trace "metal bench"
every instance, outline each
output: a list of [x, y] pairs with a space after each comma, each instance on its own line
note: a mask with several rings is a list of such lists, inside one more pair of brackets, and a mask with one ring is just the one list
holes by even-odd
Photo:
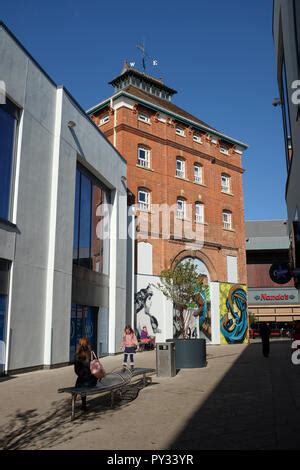
[[152, 374], [157, 371], [155, 369], [145, 368], [136, 368], [132, 370], [126, 367], [121, 369], [117, 369], [110, 372], [93, 387], [70, 387], [58, 389], [58, 393], [67, 393], [71, 394], [71, 420], [75, 420], [75, 403], [78, 395], [83, 396], [94, 395], [102, 393], [110, 393], [111, 397], [111, 406], [114, 407], [115, 397], [115, 393], [122, 393], [122, 388], [130, 383], [134, 377], [142, 376], [144, 386], [146, 386], [148, 381], [152, 382], [152, 377], [148, 377], [147, 374]]

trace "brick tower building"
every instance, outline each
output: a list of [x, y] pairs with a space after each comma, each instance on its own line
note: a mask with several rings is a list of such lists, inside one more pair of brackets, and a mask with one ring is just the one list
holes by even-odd
[[[248, 338], [244, 321], [244, 335], [236, 335], [234, 331], [238, 322], [234, 314], [221, 304], [229, 298], [229, 305], [235, 305], [234, 288], [237, 284], [243, 289], [246, 279], [244, 211], [242, 179], [243, 171], [241, 159], [247, 145], [222, 133], [175, 105], [172, 101], [175, 90], [167, 86], [160, 80], [134, 69], [126, 63], [120, 75], [109, 83], [114, 87], [113, 95], [90, 109], [88, 113], [101, 130], [127, 161], [127, 186], [133, 196], [138, 217], [138, 231], [135, 266], [137, 326], [139, 330], [143, 322], [159, 340], [176, 334], [176, 325], [171, 306], [153, 286], [161, 271], [185, 259], [193, 258], [202, 274], [206, 276], [210, 290], [209, 297], [206, 301], [206, 311], [201, 320], [192, 320], [191, 333], [201, 336], [214, 343], [243, 341]], [[154, 208], [163, 205], [176, 209], [170, 219], [170, 232], [162, 234], [162, 224], [166, 216], [160, 216], [160, 223], [153, 229]], [[174, 236], [175, 226], [187, 219], [191, 222], [192, 236]], [[197, 230], [203, 233], [203, 243], [193, 244]], [[156, 320], [147, 322], [151, 305], [151, 316]], [[145, 314], [139, 322], [138, 316], [143, 309]]]

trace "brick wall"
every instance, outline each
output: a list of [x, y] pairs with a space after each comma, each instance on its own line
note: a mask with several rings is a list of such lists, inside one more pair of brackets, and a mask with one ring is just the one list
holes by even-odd
[[[114, 144], [114, 123], [116, 119], [116, 147], [127, 161], [128, 165], [127, 175], [129, 189], [136, 197], [139, 186], [150, 190], [151, 204], [176, 204], [177, 197], [182, 197], [189, 203], [194, 205], [196, 201], [204, 203], [205, 219], [205, 245], [198, 255], [207, 266], [211, 274], [212, 280], [227, 282], [227, 272], [226, 255], [237, 256], [239, 283], [247, 283], [245, 249], [244, 208], [242, 182], [243, 172], [240, 155], [229, 146], [229, 154], [225, 155], [220, 152], [220, 145], [211, 143], [208, 134], [201, 134], [202, 143], [193, 142], [193, 129], [180, 123], [180, 127], [184, 129], [185, 137], [175, 134], [176, 121], [170, 120], [165, 123], [157, 121], [157, 114], [139, 105], [131, 109], [122, 107], [114, 111], [116, 115], [110, 114], [109, 122], [99, 127]], [[160, 274], [161, 270], [168, 267], [177, 256], [177, 260], [189, 253], [184, 242], [154, 239], [149, 241], [153, 246], [153, 274]], [[137, 165], [137, 153], [138, 145], [143, 145], [150, 149], [150, 169], [142, 168]], [[233, 230], [223, 230], [222, 213], [224, 209], [232, 212]], [[222, 172], [231, 177], [231, 194], [221, 192], [221, 176]], [[181, 157], [185, 163], [185, 179], [176, 177], [176, 157]], [[200, 164], [203, 169], [203, 184], [194, 183], [194, 163]], [[101, 118], [108, 113], [108, 107], [92, 116], [97, 125]], [[138, 121], [138, 114], [141, 111], [150, 117], [150, 124]], [[139, 234], [140, 239], [145, 239], [145, 234]]]

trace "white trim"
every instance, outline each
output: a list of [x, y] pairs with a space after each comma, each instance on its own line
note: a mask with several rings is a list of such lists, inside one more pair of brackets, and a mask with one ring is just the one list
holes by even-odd
[[227, 155], [229, 155], [229, 150], [226, 146], [222, 145], [220, 145], [220, 153]]
[[202, 140], [200, 135], [196, 133], [194, 133], [193, 136], [193, 141], [197, 143], [202, 143]]
[[17, 209], [19, 189], [20, 167], [21, 156], [22, 146], [23, 126], [24, 124], [24, 111], [22, 111], [18, 125], [18, 129], [16, 137], [17, 139], [17, 149], [16, 154], [14, 182], [13, 189], [14, 193], [13, 198], [13, 206], [12, 219], [12, 223], [17, 224]]
[[149, 124], [150, 124], [150, 118], [147, 114], [140, 112], [138, 114], [138, 120], [144, 123]]
[[[195, 205], [195, 223], [203, 224], [204, 222], [204, 204], [200, 202], [196, 202]], [[197, 213], [197, 208], [201, 208], [200, 213]]]
[[118, 221], [118, 194], [115, 189], [111, 194], [111, 202], [112, 200], [110, 219], [110, 243], [109, 266], [109, 321], [108, 344], [108, 353], [112, 354], [116, 352], [116, 298], [117, 276], [117, 247], [118, 233], [117, 229]]
[[[116, 149], [116, 140], [117, 134], [116, 130], [117, 122], [117, 106], [114, 110], [114, 117], [113, 134], [113, 144]], [[110, 106], [113, 110], [113, 101], [111, 98]]]
[[[221, 191], [226, 193], [230, 193], [231, 187], [231, 177], [227, 175], [223, 174], [221, 174]], [[227, 184], [224, 184], [223, 179], [225, 179]]]
[[[195, 163], [194, 166], [194, 182], [199, 183], [197, 184], [202, 184], [203, 182], [203, 166], [201, 164]], [[196, 169], [196, 167], [199, 171], [197, 175]]]
[[[228, 211], [224, 210], [222, 212], [222, 219], [223, 229], [230, 230], [232, 229], [232, 213]], [[227, 217], [227, 220], [224, 219], [224, 215], [228, 216]]]
[[109, 122], [110, 119], [109, 114], [107, 114], [103, 116], [100, 120], [100, 126], [101, 126]]
[[61, 135], [62, 115], [63, 89], [56, 89], [56, 96], [55, 122], [54, 127], [54, 139], [52, 163], [51, 180], [50, 206], [49, 217], [49, 235], [48, 248], [47, 267], [46, 290], [45, 313], [44, 338], [44, 365], [51, 365], [52, 347], [52, 327], [53, 305], [54, 272], [55, 266], [55, 248], [56, 240], [57, 218], [57, 208], [58, 188], [59, 168], [60, 146]]
[[124, 107], [133, 110], [134, 108], [135, 102], [132, 100], [125, 97], [118, 97], [120, 98], [116, 99], [112, 107], [113, 107], [114, 110]]
[[[144, 189], [138, 188], [137, 197], [137, 206], [139, 210], [145, 211], [149, 211], [150, 209], [150, 193], [148, 190]], [[146, 194], [145, 195], [145, 202], [139, 200], [140, 193]]]
[[[141, 145], [138, 145], [138, 155], [137, 162], [138, 160], [138, 165], [143, 167], [144, 168], [150, 168], [150, 150], [145, 147]], [[140, 155], [140, 150], [144, 152], [145, 154], [145, 159], [141, 158]]]
[[[21, 156], [22, 148], [23, 128], [24, 124], [24, 111], [22, 111], [20, 117], [18, 124], [18, 129], [16, 137], [17, 139], [17, 148], [15, 158], [15, 171], [14, 176], [13, 197], [12, 223], [17, 224], [18, 197], [19, 193], [20, 167]], [[6, 314], [7, 315], [6, 322], [6, 329], [5, 352], [5, 371], [7, 371], [9, 367], [9, 356], [11, 337], [10, 329], [11, 321], [12, 288], [13, 284], [14, 263], [12, 261], [9, 276], [9, 287], [8, 300]]]
[[[169, 115], [171, 115], [180, 121], [185, 123], [187, 122], [193, 125], [196, 129], [204, 130], [210, 133], [214, 130], [198, 122], [188, 119], [187, 119], [180, 115], [176, 113], [169, 111], [162, 107], [124, 91], [125, 90], [119, 90], [116, 94], [112, 96], [112, 99], [116, 99], [123, 95], [132, 99], [136, 102], [136, 101], [150, 105], [152, 109], [154, 109], [166, 113], [167, 110]], [[214, 131], [217, 135], [225, 140], [229, 140], [230, 142], [240, 146], [246, 150], [250, 146], [217, 131]], [[109, 102], [109, 99], [106, 99], [86, 111], [87, 114], [91, 114], [100, 106], [105, 104]]]
[[[176, 157], [176, 176], [180, 178], [185, 178], [185, 160], [179, 157]], [[180, 162], [181, 164], [181, 169], [178, 169], [177, 167], [177, 163]]]
[[183, 128], [179, 126], [176, 126], [175, 130], [175, 134], [180, 136], [185, 137], [185, 132]]

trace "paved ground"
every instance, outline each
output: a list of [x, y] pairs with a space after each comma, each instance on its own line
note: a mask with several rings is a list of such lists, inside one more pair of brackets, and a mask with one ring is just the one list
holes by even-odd
[[[264, 358], [261, 354], [261, 345], [257, 341], [247, 346], [208, 346], [208, 367], [201, 369], [182, 370], [173, 378], [153, 378], [153, 384], [143, 389], [139, 383], [129, 387], [114, 409], [110, 409], [110, 401], [106, 396], [91, 398], [87, 401], [91, 409], [85, 414], [78, 409], [77, 419], [70, 423], [70, 398], [56, 392], [59, 387], [73, 385], [75, 378], [72, 367], [22, 374], [0, 382], [1, 397], [0, 410], [0, 448], [15, 449], [172, 449], [300, 449], [300, 367], [291, 363], [290, 341], [272, 341], [270, 358]], [[155, 367], [155, 351], [137, 353], [137, 366]], [[121, 363], [121, 356], [103, 358], [106, 369], [111, 370]]]

